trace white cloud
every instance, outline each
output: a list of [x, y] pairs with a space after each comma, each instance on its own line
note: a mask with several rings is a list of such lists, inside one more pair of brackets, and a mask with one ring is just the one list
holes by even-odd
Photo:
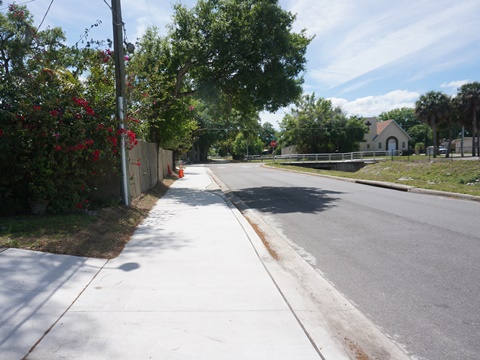
[[274, 128], [278, 130], [280, 129], [279, 125], [286, 113], [289, 111], [288, 108], [283, 108], [285, 109], [281, 109], [274, 113], [265, 112], [265, 111], [260, 113], [261, 124], [262, 123], [263, 125], [266, 121], [273, 125]]
[[453, 81], [446, 83], [441, 84], [440, 87], [444, 89], [447, 89], [447, 91], [456, 93], [458, 88], [459, 88], [463, 85], [468, 83], [472, 81], [468, 80], [456, 80], [458, 81]]
[[[423, 4], [424, 8], [417, 9], [413, 4], [409, 7], [402, 3], [396, 9], [393, 4], [389, 9], [378, 9], [377, 15], [363, 19], [359, 18], [363, 15], [360, 11], [358, 22], [346, 33], [332, 34], [336, 39], [340, 39], [324, 58], [328, 62], [310, 72], [313, 78], [331, 88], [343, 84], [360, 76], [401, 59], [406, 59], [428, 47], [433, 47], [438, 56], [444, 56], [459, 48], [459, 42], [464, 44], [472, 41], [472, 35], [478, 39], [478, 33], [472, 30], [476, 15], [480, 9], [480, 3], [469, 0], [448, 5], [441, 3], [434, 8], [427, 3]], [[429, 9], [419, 17], [417, 12]], [[455, 41], [443, 41], [447, 38]]]
[[286, 6], [292, 13], [297, 15], [296, 21], [294, 25], [295, 31], [306, 29], [308, 34], [311, 35], [321, 36], [336, 28], [338, 26], [344, 23], [345, 19], [354, 9], [350, 0], [338, 0], [334, 1], [324, 0], [318, 0], [314, 1], [310, 0], [296, 0], [292, 1], [286, 1]]
[[[379, 115], [383, 112], [386, 112], [396, 108], [400, 108], [404, 107], [413, 108], [420, 95], [419, 93], [405, 90], [395, 90], [385, 94], [376, 96], [370, 96], [358, 98], [352, 101], [342, 98], [336, 98], [334, 97], [328, 98], [334, 106], [338, 106], [350, 116], [357, 115], [366, 117]], [[288, 108], [284, 108], [275, 113], [261, 112], [260, 117], [262, 123], [269, 122], [277, 129], [279, 129], [279, 124], [283, 118], [291, 110]]]
[[339, 106], [349, 115], [372, 116], [377, 116], [382, 113], [397, 108], [408, 107], [413, 108], [415, 105], [415, 101], [419, 99], [420, 94], [404, 90], [395, 90], [383, 95], [362, 97], [352, 101], [349, 101], [343, 98], [329, 98], [335, 106]]

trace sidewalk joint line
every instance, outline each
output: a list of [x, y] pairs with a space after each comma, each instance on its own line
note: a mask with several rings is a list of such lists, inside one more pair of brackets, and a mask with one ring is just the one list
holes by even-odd
[[99, 269], [92, 278], [75, 298], [72, 302], [58, 318], [44, 333], [35, 343], [21, 360], [28, 360], [28, 357], [35, 349], [46, 336], [66, 314], [72, 307], [77, 301], [79, 298], [96, 278], [100, 272], [102, 270], [103, 270], [110, 260], [108, 258], [107, 260]]

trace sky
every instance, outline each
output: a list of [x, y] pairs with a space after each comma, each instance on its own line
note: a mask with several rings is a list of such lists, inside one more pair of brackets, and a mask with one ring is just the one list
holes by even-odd
[[[301, 0], [279, 0], [280, 7], [297, 15], [293, 31], [306, 30], [314, 39], [308, 47], [306, 71], [304, 75], [304, 93], [315, 93], [316, 97], [329, 99], [344, 110], [348, 115], [375, 116], [395, 108], [413, 107], [420, 95], [432, 90], [454, 95], [462, 84], [480, 80], [480, 0]], [[96, 39], [112, 38], [111, 0], [18, 0], [16, 4], [25, 4], [34, 16], [36, 26], [44, 29], [48, 26], [59, 26], [65, 31], [69, 44], [75, 44], [87, 28], [98, 21], [102, 22], [90, 32], [90, 36]], [[171, 21], [174, 1], [146, 0], [121, 0], [122, 13], [127, 40], [133, 43], [150, 26], [157, 26], [162, 33]], [[290, 109], [286, 108], [274, 114], [261, 113], [262, 122], [268, 121], [278, 128], [278, 124]], [[179, 1], [189, 6], [196, 4], [194, 0]], [[3, 12], [10, 1], [4, 1]]]

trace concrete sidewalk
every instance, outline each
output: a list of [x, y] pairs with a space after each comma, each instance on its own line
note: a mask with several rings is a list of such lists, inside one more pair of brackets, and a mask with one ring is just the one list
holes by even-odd
[[5, 360], [26, 358], [31, 359], [229, 359], [316, 359], [322, 358], [305, 333], [266, 270], [248, 236], [222, 194], [210, 178], [205, 167], [191, 167], [185, 170], [185, 178], [176, 181], [139, 227], [119, 257], [109, 261], [48, 254], [9, 249], [0, 254], [0, 358]]

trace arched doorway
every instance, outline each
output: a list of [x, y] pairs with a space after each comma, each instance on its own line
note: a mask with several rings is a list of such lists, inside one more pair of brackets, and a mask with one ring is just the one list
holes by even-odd
[[395, 155], [396, 151], [397, 149], [398, 151], [398, 140], [397, 138], [392, 136], [393, 137], [389, 137], [386, 142], [386, 150], [388, 151], [389, 155]]

